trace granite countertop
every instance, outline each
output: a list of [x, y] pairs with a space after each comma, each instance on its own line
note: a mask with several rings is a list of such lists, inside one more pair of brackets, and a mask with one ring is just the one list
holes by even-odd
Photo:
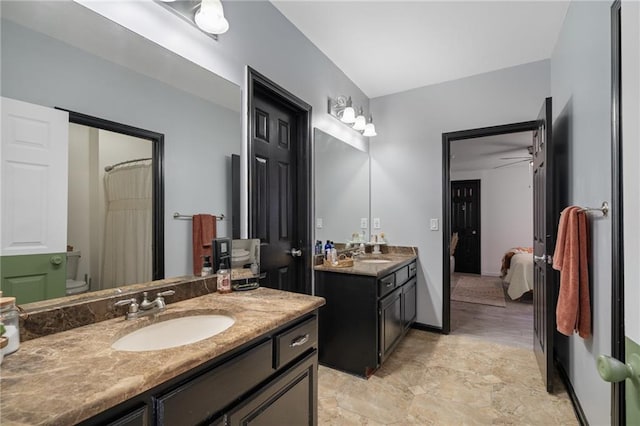
[[[354, 265], [351, 267], [337, 267], [321, 265], [314, 266], [314, 270], [358, 275], [362, 275], [378, 277], [382, 277], [392, 271], [409, 263], [417, 258], [417, 254], [415, 253], [398, 253], [368, 254], [354, 257]], [[368, 263], [362, 261], [368, 259], [379, 259], [390, 260], [386, 263]]]
[[125, 352], [111, 349], [111, 344], [120, 337], [155, 320], [151, 316], [127, 322], [121, 317], [23, 342], [16, 353], [6, 356], [1, 366], [0, 389], [0, 425], [74, 424], [97, 414], [234, 349], [251, 340], [318, 308], [324, 304], [323, 298], [263, 288], [251, 291], [222, 294], [216, 293], [169, 304], [166, 311], [158, 315], [158, 320], [190, 315], [218, 313], [231, 316], [236, 320], [234, 325], [218, 335], [192, 344], [158, 351], [138, 352]]

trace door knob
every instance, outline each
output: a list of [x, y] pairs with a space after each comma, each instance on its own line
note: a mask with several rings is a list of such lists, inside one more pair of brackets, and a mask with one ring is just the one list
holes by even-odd
[[618, 382], [623, 381], [626, 379], [640, 379], [640, 355], [632, 354], [629, 358], [629, 362], [625, 364], [618, 360], [612, 357], [604, 355], [600, 355], [597, 359], [597, 366], [598, 372], [602, 379], [608, 382]]
[[54, 256], [50, 257], [50, 262], [51, 264], [56, 266], [61, 265], [63, 261], [61, 256], [55, 255], [57, 256]]
[[293, 257], [298, 257], [302, 256], [302, 251], [303, 250], [299, 249], [292, 248], [288, 253]]
[[552, 256], [544, 254], [542, 256], [538, 256], [534, 255], [534, 261], [541, 261], [545, 262], [549, 264], [552, 264], [553, 262]]
[[475, 231], [474, 229], [472, 232], [472, 235], [476, 235], [477, 233], [476, 229]]

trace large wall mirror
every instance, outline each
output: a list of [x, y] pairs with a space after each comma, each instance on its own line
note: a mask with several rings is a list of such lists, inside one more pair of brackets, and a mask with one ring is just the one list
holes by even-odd
[[[324, 243], [327, 239], [336, 242], [346, 242], [352, 240], [354, 234], [358, 234], [363, 241], [368, 241], [369, 235], [370, 191], [370, 165], [368, 153], [342, 141], [318, 129], [314, 129], [315, 157], [315, 237]], [[362, 228], [361, 219], [366, 219], [366, 226]]]
[[[164, 192], [150, 190], [151, 197], [163, 199], [163, 215], [154, 216], [146, 226], [152, 227], [154, 221], [162, 221], [164, 248], [164, 276], [155, 276], [150, 270], [145, 277], [160, 278], [192, 274], [192, 235], [191, 214], [207, 213], [226, 218], [218, 222], [217, 233], [219, 237], [231, 237], [231, 155], [241, 155], [241, 92], [238, 86], [153, 43], [74, 2], [40, 2], [2, 1], [1, 6], [1, 84], [2, 96], [48, 107], [55, 107], [144, 130], [164, 137], [162, 163], [156, 165], [152, 138], [135, 139], [130, 136], [70, 123], [70, 164], [68, 188], [61, 188], [69, 198], [69, 246], [80, 253], [78, 270], [72, 279], [90, 284], [90, 291], [107, 290], [127, 284], [117, 277], [107, 282], [104, 278], [105, 253], [90, 236], [105, 240], [105, 215], [88, 213], [89, 206], [105, 201], [105, 169], [120, 163], [152, 168], [158, 172], [150, 174], [157, 189], [160, 173], [164, 181]], [[97, 177], [88, 177], [90, 169], [95, 169]], [[131, 252], [124, 257], [133, 258], [139, 255]], [[98, 145], [88, 145], [90, 140], [98, 140]], [[154, 251], [151, 256], [162, 257]], [[174, 218], [176, 212], [182, 216]]]

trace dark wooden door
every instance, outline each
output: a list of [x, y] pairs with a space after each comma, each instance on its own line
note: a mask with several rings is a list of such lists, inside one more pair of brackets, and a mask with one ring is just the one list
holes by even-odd
[[296, 249], [294, 224], [296, 201], [296, 152], [297, 138], [295, 112], [285, 106], [269, 99], [261, 93], [257, 93], [254, 102], [254, 155], [253, 159], [254, 176], [252, 236], [261, 240], [261, 271], [264, 277], [259, 283], [264, 286], [284, 290], [293, 290], [295, 286], [295, 257], [291, 255], [291, 248]]
[[554, 306], [554, 274], [551, 267], [551, 255], [554, 250], [553, 244], [554, 240], [553, 230], [559, 218], [557, 208], [554, 204], [554, 189], [552, 135], [551, 121], [552, 117], [552, 107], [551, 98], [546, 98], [538, 117], [538, 128], [534, 131], [533, 142], [533, 180], [534, 212], [534, 285], [533, 294], [534, 316], [534, 351], [547, 391], [552, 392], [553, 358], [553, 342], [555, 325]]
[[261, 285], [282, 290], [310, 293], [310, 287], [310, 183], [310, 106], [250, 69], [249, 91], [250, 95], [249, 107], [250, 113], [249, 137], [250, 143], [250, 177], [249, 181], [250, 203], [249, 208], [250, 220], [249, 233], [252, 238], [259, 238], [261, 242]]
[[459, 240], [455, 253], [455, 272], [480, 274], [481, 270], [480, 261], [480, 180], [451, 181], [451, 198], [452, 202], [451, 211], [452, 212], [451, 225], [452, 233], [457, 232]]

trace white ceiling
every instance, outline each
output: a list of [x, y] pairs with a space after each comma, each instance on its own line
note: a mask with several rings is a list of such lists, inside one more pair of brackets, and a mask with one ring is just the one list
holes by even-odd
[[525, 132], [513, 133], [501, 135], [452, 141], [450, 147], [450, 171], [455, 172], [481, 170], [518, 166], [528, 163], [530, 156], [526, 148], [533, 145], [533, 131], [527, 131]]
[[339, 67], [368, 97], [373, 98], [424, 86], [527, 63], [550, 58], [568, 7], [567, 1], [354, 1], [271, 0], [275, 7]]

